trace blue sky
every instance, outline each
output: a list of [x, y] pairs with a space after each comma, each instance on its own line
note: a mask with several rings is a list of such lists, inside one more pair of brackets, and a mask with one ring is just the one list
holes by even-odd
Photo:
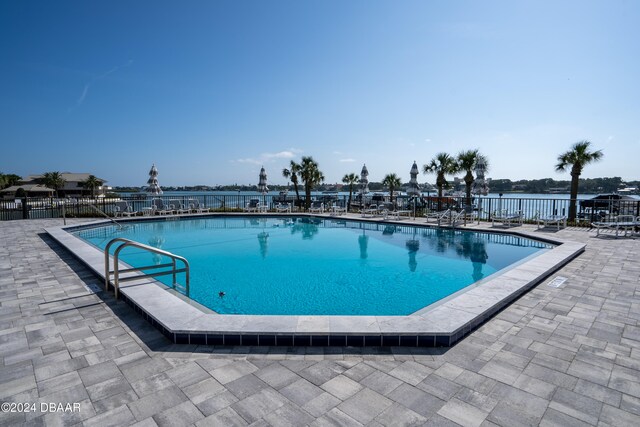
[[[328, 182], [338, 182], [345, 173], [356, 172], [366, 163], [373, 181], [381, 180], [386, 173], [396, 173], [406, 182], [414, 159], [422, 166], [441, 150], [454, 154], [465, 149], [479, 148], [490, 160], [492, 178], [528, 179], [541, 178], [569, 179], [569, 175], [554, 172], [555, 159], [575, 142], [586, 138], [605, 153], [602, 162], [586, 167], [583, 177], [619, 176], [627, 180], [640, 179], [638, 164], [640, 157], [640, 2], [634, 1], [204, 1], [0, 2], [0, 172], [22, 175], [52, 171], [88, 172], [108, 180], [111, 185], [144, 185], [150, 164], [157, 163], [161, 185], [257, 183], [260, 166], [265, 166], [271, 183], [285, 184], [280, 171], [291, 161], [309, 154], [317, 160]], [[434, 182], [436, 177], [421, 175], [420, 181]]]

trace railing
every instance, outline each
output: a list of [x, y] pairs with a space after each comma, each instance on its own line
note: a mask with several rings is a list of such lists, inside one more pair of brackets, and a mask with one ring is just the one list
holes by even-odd
[[[127, 201], [134, 212], [150, 214], [152, 198], [161, 198], [166, 206], [176, 200], [186, 207], [197, 202], [207, 212], [242, 212], [251, 199], [257, 199], [271, 211], [275, 211], [276, 204], [285, 200], [295, 206], [294, 212], [306, 212], [306, 202], [304, 194], [298, 200], [294, 195], [282, 196], [275, 194], [258, 195], [236, 194], [227, 195], [195, 193], [191, 195], [148, 197], [141, 199], [134, 196], [115, 198], [76, 199], [25, 198], [8, 201], [0, 201], [0, 220], [39, 218], [62, 218], [63, 205], [67, 217], [96, 217], [96, 207], [108, 216], [114, 216], [116, 202]], [[490, 221], [495, 211], [522, 211], [526, 221], [534, 221], [537, 215], [568, 215], [571, 200], [567, 199], [492, 197], [474, 197], [472, 207], [478, 220]], [[640, 215], [640, 200], [625, 200], [599, 201], [596, 210], [583, 206], [584, 200], [577, 200], [577, 219], [574, 225], [586, 225], [599, 220], [602, 213]], [[412, 200], [405, 197], [399, 197], [395, 201], [401, 209], [415, 209], [417, 216], [423, 216], [426, 211], [453, 209], [457, 211], [466, 205], [463, 197], [444, 197], [440, 199], [432, 196], [422, 198], [414, 205]], [[366, 198], [364, 204], [354, 196], [350, 211], [372, 204], [388, 201], [388, 196], [376, 201]], [[313, 199], [324, 199], [326, 205], [337, 200], [347, 205], [348, 195], [339, 195], [332, 198], [321, 195], [312, 195]]]
[[[160, 249], [123, 238], [115, 238], [108, 243], [104, 250], [105, 264], [105, 290], [109, 291], [109, 284], [112, 274], [114, 278], [113, 282], [115, 298], [118, 299], [119, 286], [120, 282], [123, 282], [141, 279], [145, 277], [154, 277], [172, 274], [173, 278], [172, 282], [174, 290], [178, 284], [177, 281], [177, 274], [185, 272], [185, 291], [187, 298], [189, 295], [190, 273], [190, 269], [188, 261], [182, 257]], [[171, 258], [172, 262], [163, 264], [140, 267], [136, 267], [120, 269], [119, 262], [119, 256], [121, 251], [127, 247], [132, 247], [144, 250]], [[113, 272], [110, 268], [109, 250], [114, 244], [119, 242], [123, 243], [115, 249], [113, 258], [114, 264]], [[164, 268], [171, 267], [171, 271], [162, 271], [137, 274], [125, 277], [120, 277], [120, 273], [139, 273], [150, 270]], [[184, 268], [178, 269], [176, 265], [176, 261], [180, 261], [184, 264]]]

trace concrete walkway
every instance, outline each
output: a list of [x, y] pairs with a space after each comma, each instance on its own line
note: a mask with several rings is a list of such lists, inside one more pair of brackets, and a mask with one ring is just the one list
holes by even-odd
[[[640, 238], [595, 237], [595, 232], [571, 228], [557, 233], [565, 238], [588, 243], [586, 252], [556, 273], [569, 279], [559, 288], [548, 287], [546, 280], [451, 349], [203, 347], [172, 344], [126, 305], [101, 292], [98, 280], [83, 266], [42, 232], [43, 228], [61, 224], [61, 220], [0, 221], [0, 402], [16, 402], [0, 414], [0, 425], [180, 426], [184, 425], [263, 426], [312, 425], [316, 426], [443, 425], [485, 426], [550, 425], [640, 426]], [[522, 226], [533, 235], [554, 236], [555, 231], [538, 231], [532, 226]]]

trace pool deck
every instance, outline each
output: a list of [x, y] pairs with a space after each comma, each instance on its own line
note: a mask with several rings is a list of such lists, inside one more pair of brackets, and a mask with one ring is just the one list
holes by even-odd
[[[0, 412], [0, 425], [132, 425], [302, 425], [487, 425], [587, 425], [638, 426], [640, 422], [640, 238], [636, 235], [625, 238], [583, 229], [541, 230], [526, 225], [512, 229], [526, 234], [586, 244], [585, 251], [451, 347], [284, 347], [208, 346], [172, 343], [128, 305], [102, 291], [102, 284], [95, 274], [43, 231], [61, 224], [61, 220], [0, 221], [0, 402], [36, 403], [36, 412]], [[76, 412], [41, 412], [41, 403], [80, 403]], [[557, 289], [546, 285], [554, 276], [564, 276], [568, 280]]]
[[[584, 251], [585, 243], [555, 239], [558, 246], [519, 262], [446, 298], [407, 316], [237, 315], [227, 315], [205, 312], [190, 300], [168, 292], [155, 280], [144, 277], [119, 285], [120, 298], [156, 327], [169, 339], [177, 344], [266, 346], [364, 346], [447, 347], [453, 345], [522, 294]], [[79, 258], [100, 277], [105, 278], [104, 252], [69, 233], [77, 226], [46, 228], [47, 233]], [[368, 227], [388, 226], [392, 222], [379, 218], [359, 220]], [[227, 215], [214, 214], [202, 216], [182, 216], [186, 220], [193, 218], [229, 217]], [[179, 216], [151, 218], [157, 221], [175, 221]], [[149, 220], [149, 218], [135, 218], [120, 223], [125, 224]], [[96, 224], [111, 226], [110, 222], [102, 220]], [[316, 215], [307, 215], [319, 220], [328, 218]], [[231, 216], [251, 217], [260, 214]], [[122, 269], [131, 267], [121, 262]], [[395, 221], [400, 226], [408, 222]], [[338, 219], [330, 217], [329, 222]]]

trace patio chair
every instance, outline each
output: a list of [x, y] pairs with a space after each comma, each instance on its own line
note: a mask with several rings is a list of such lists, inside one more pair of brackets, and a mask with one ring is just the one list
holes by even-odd
[[199, 200], [197, 199], [190, 199], [189, 202], [189, 206], [191, 211], [195, 213], [204, 213], [207, 209], [201, 205]]
[[309, 212], [312, 213], [324, 213], [324, 203], [323, 203], [320, 201], [313, 201], [310, 207], [309, 208]]
[[114, 210], [114, 217], [116, 217], [121, 216], [119, 217], [127, 216], [127, 217], [131, 216], [135, 216], [138, 212], [133, 211], [133, 208], [129, 205], [128, 201], [120, 201], [115, 203]]
[[152, 198], [152, 214], [164, 215], [171, 214], [173, 213], [173, 209], [170, 207], [164, 204], [163, 199], [158, 198], [154, 198], [153, 200]]
[[259, 212], [260, 208], [260, 200], [258, 199], [250, 199], [248, 203], [246, 205], [244, 209], [245, 212]]
[[363, 217], [367, 217], [367, 215], [372, 216], [372, 217], [377, 215], [378, 213], [378, 205], [372, 204], [367, 207], [363, 207], [361, 210], [361, 216]]
[[331, 208], [331, 214], [334, 215], [339, 215], [346, 214], [347, 210], [346, 206], [342, 203], [338, 202], [334, 202]]
[[410, 217], [412, 210], [404, 209], [398, 209], [398, 206], [393, 203], [383, 203], [383, 209], [382, 213], [385, 219], [392, 217], [397, 220], [400, 220], [400, 217], [403, 216]]
[[175, 213], [180, 214], [185, 213], [189, 213], [189, 211], [180, 200], [175, 199], [173, 200], [169, 200], [168, 204]]
[[617, 239], [620, 231], [624, 229], [624, 236], [626, 237], [629, 230], [634, 230], [640, 226], [640, 217], [635, 217], [632, 215], [620, 215], [609, 221], [600, 221], [591, 223], [592, 227], [596, 228], [597, 232], [597, 235], [599, 235], [601, 229], [610, 229], [615, 230], [615, 235]]
[[508, 210], [496, 211], [492, 217], [492, 228], [496, 222], [502, 223], [504, 226], [509, 227], [513, 224], [518, 225], [522, 225], [524, 218], [522, 211], [519, 210], [514, 212], [508, 212]]
[[426, 211], [425, 216], [427, 220], [426, 222], [429, 223], [432, 219], [439, 227], [443, 223], [451, 221], [452, 217], [452, 213], [451, 209], [448, 209], [444, 211]]
[[567, 217], [568, 216], [551, 214], [547, 215], [542, 215], [538, 212], [536, 215], [537, 224], [537, 228], [540, 229], [542, 223], [542, 227], [545, 228], [550, 225], [556, 224], [558, 231], [560, 228], [561, 223], [564, 229], [565, 227], [566, 229]]
[[275, 208], [277, 213], [291, 213], [292, 211], [291, 204], [287, 202], [283, 203], [278, 203]]

